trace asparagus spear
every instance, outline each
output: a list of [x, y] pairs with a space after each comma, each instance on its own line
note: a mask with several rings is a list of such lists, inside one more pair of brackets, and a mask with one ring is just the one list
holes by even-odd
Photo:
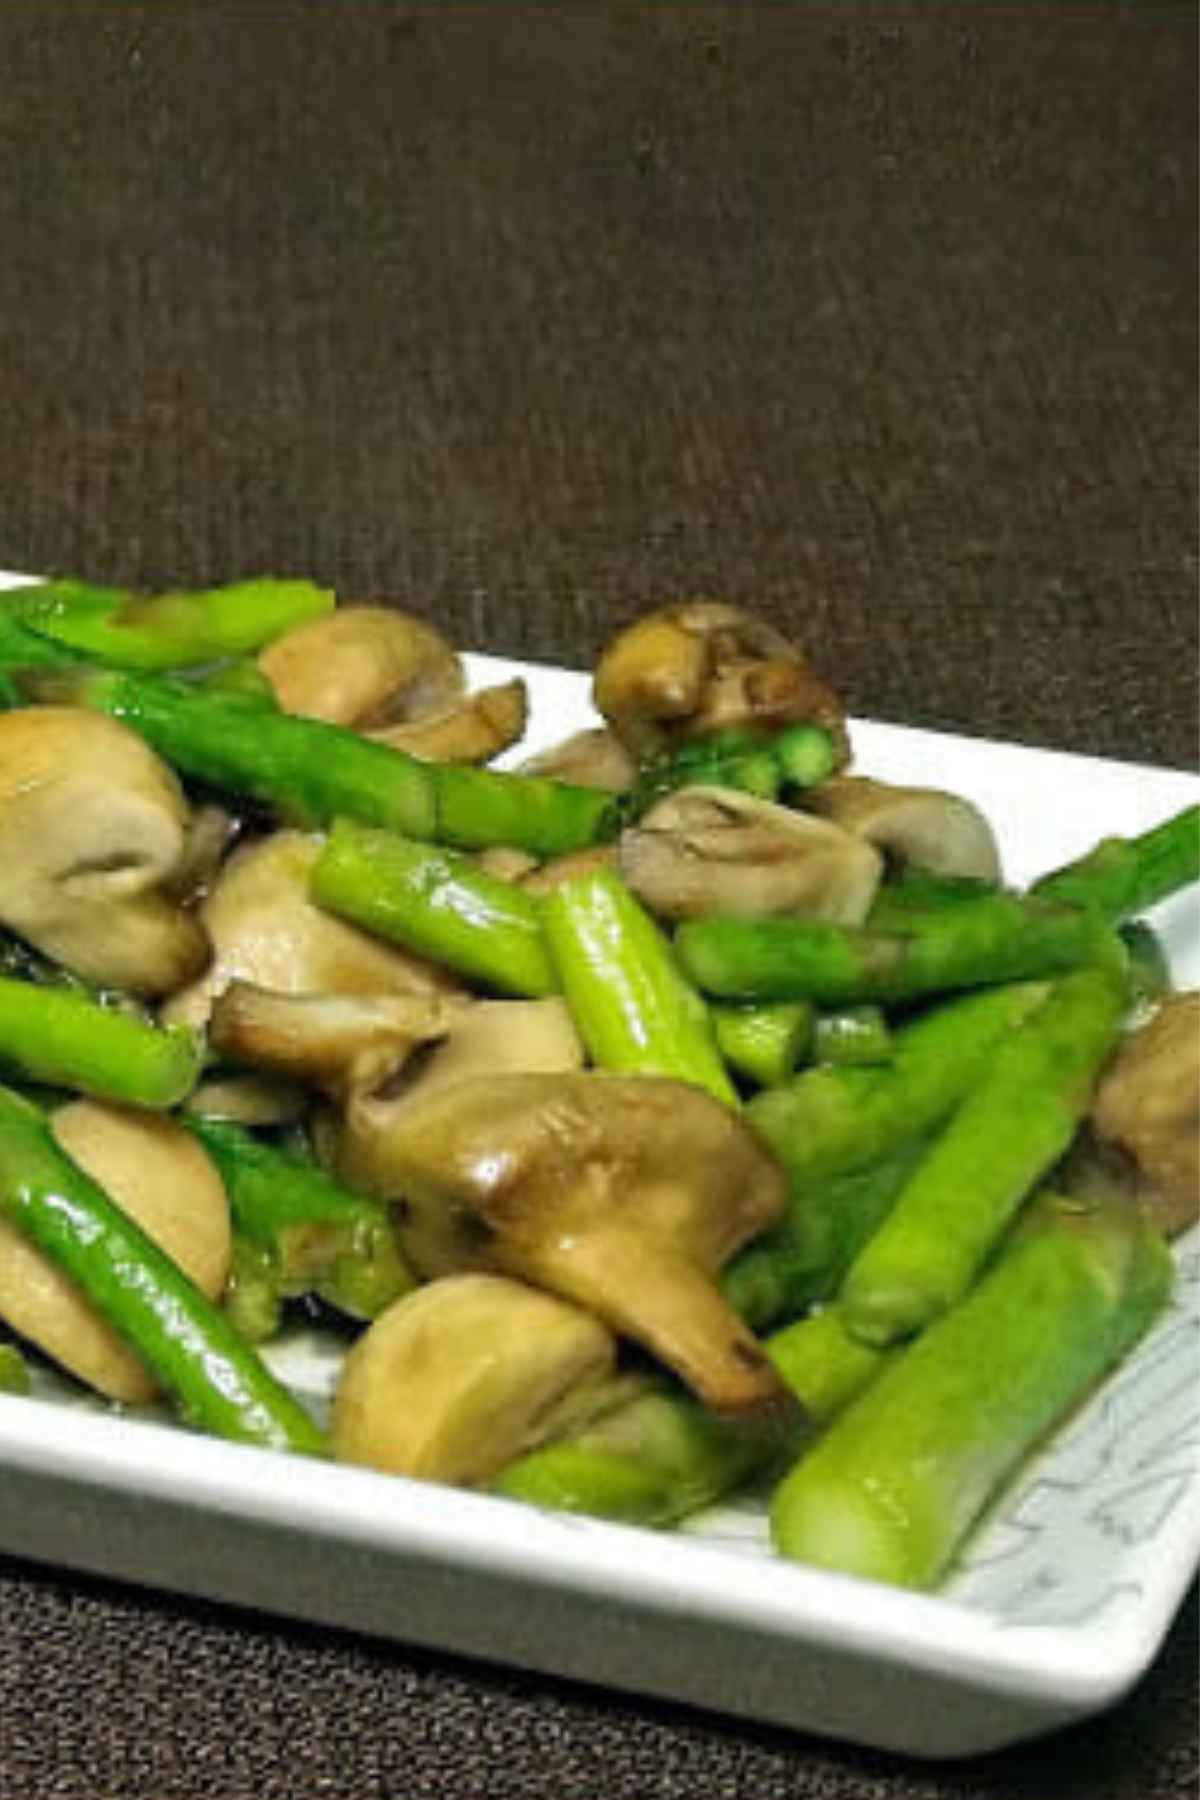
[[787, 1085], [753, 1097], [745, 1113], [782, 1163], [789, 1176], [789, 1204], [786, 1219], [735, 1256], [722, 1276], [725, 1294], [757, 1330], [835, 1294], [851, 1262], [886, 1215], [914, 1169], [929, 1136], [980, 1079], [1003, 1037], [1045, 1000], [1047, 986], [1031, 982], [982, 991], [936, 1006], [894, 1033], [892, 1062], [879, 1068], [822, 1066], [806, 1070]]
[[849, 1329], [869, 1343], [882, 1344], [919, 1329], [962, 1297], [1031, 1188], [1067, 1149], [1089, 1102], [1097, 1073], [1116, 1042], [1127, 1009], [1128, 985], [1102, 968], [1088, 968], [1063, 976], [1043, 1006], [999, 1045], [983, 1078], [968, 1094], [850, 1268], [842, 1289], [841, 1302]]
[[685, 1391], [647, 1378], [636, 1393], [599, 1418], [515, 1461], [494, 1480], [493, 1492], [545, 1507], [650, 1527], [668, 1526], [725, 1496], [788, 1457], [809, 1434], [825, 1424], [884, 1367], [888, 1355], [857, 1344], [842, 1328], [831, 1310], [772, 1335], [763, 1347], [802, 1406], [800, 1422], [758, 1418], [751, 1424], [718, 1417]]
[[814, 1010], [805, 1000], [767, 1005], [715, 1005], [709, 1010], [718, 1048], [730, 1069], [761, 1087], [776, 1086], [794, 1076], [813, 1040]]
[[809, 1185], [793, 1184], [784, 1220], [743, 1249], [724, 1269], [720, 1283], [726, 1300], [758, 1331], [795, 1317], [811, 1305], [832, 1297], [854, 1258], [888, 1214], [924, 1154], [925, 1140], [918, 1138], [904, 1142], [874, 1164], [819, 1178]]
[[333, 1181], [315, 1164], [284, 1153], [233, 1124], [191, 1116], [183, 1119], [216, 1165], [225, 1186], [236, 1234], [244, 1242], [231, 1294], [233, 1315], [256, 1336], [267, 1336], [278, 1319], [278, 1303], [311, 1292], [354, 1319], [370, 1320], [417, 1284], [405, 1261], [384, 1206]]
[[888, 1063], [892, 1054], [892, 1035], [883, 1011], [877, 1004], [864, 1003], [818, 1013], [814, 1021], [813, 1056], [817, 1062], [864, 1066]]
[[610, 868], [599, 868], [561, 883], [542, 900], [542, 924], [549, 951], [577, 1029], [595, 1064], [618, 1073], [667, 1075], [696, 1084], [731, 1106], [738, 1100], [720, 1059], [706, 1007], [677, 969], [668, 943], [640, 904]]
[[800, 724], [769, 737], [744, 729], [730, 729], [688, 742], [642, 768], [632, 786], [618, 797], [614, 813], [622, 826], [635, 824], [660, 798], [683, 787], [703, 784], [738, 789], [765, 799], [776, 799], [783, 790], [810, 787], [825, 779], [835, 767], [839, 751], [831, 733], [816, 724]]
[[157, 1029], [128, 1012], [101, 1003], [80, 989], [42, 986], [33, 982], [0, 977], [0, 1063], [35, 1083], [72, 1088], [91, 1095], [160, 1110], [177, 1104], [194, 1086], [203, 1062], [203, 1048], [197, 1036], [185, 1028]]
[[711, 917], [687, 921], [677, 930], [676, 947], [683, 969], [701, 990], [725, 999], [766, 1000], [809, 998], [824, 1006], [863, 1002], [900, 1003], [951, 990], [1053, 974], [1089, 962], [1124, 960], [1121, 947], [1104, 920], [1076, 907], [996, 892], [948, 908], [937, 914], [919, 914], [901, 930], [878, 931], [789, 918], [750, 920]]
[[754, 1097], [747, 1105], [747, 1116], [785, 1165], [794, 1186], [807, 1190], [828, 1176], [873, 1165], [904, 1144], [923, 1137], [942, 1121], [985, 1070], [1000, 1040], [1044, 1001], [1049, 990], [1043, 982], [1003, 985], [934, 1005], [893, 1033], [891, 1062], [876, 1068], [818, 1067], [802, 1071], [791, 1083]]
[[0, 1087], [0, 1205], [3, 1215], [74, 1281], [109, 1324], [129, 1343], [177, 1404], [188, 1423], [221, 1436], [266, 1447], [321, 1454], [324, 1439], [305, 1409], [272, 1375], [230, 1324], [171, 1260], [56, 1144], [40, 1112], [14, 1094]]
[[424, 762], [347, 729], [205, 694], [185, 682], [164, 677], [84, 670], [21, 674], [22, 689], [33, 698], [86, 706], [124, 721], [185, 775], [268, 806], [289, 822], [308, 827], [328, 825], [341, 816], [424, 840], [444, 839], [462, 847], [481, 847], [501, 843], [544, 857], [588, 846], [611, 827], [609, 794], [541, 778]]
[[1133, 1208], [1112, 1204], [1088, 1212], [1070, 1201], [1048, 1196], [1037, 1205], [976, 1289], [896, 1357], [805, 1454], [778, 1488], [771, 1506], [772, 1540], [786, 1558], [909, 1587], [929, 1588], [942, 1576], [970, 1527], [1001, 1482], [1051, 1427], [1141, 1335], [1166, 1300], [1171, 1280], [1171, 1260], [1159, 1235]]
[[254, 652], [291, 627], [334, 610], [334, 593], [305, 580], [257, 578], [207, 590], [145, 596], [70, 579], [17, 589], [7, 600], [5, 609], [25, 630], [113, 667], [147, 671], [162, 671]]
[[342, 820], [336, 824], [312, 871], [310, 887], [314, 900], [325, 909], [508, 995], [542, 997], [558, 991], [558, 981], [543, 938], [538, 902], [520, 888], [484, 873], [464, 856]]
[[1111, 837], [1103, 840], [1082, 858], [1034, 883], [1032, 894], [1092, 910], [1113, 924], [1145, 910], [1200, 877], [1200, 807], [1192, 805], [1138, 836], [1130, 838]]
[[508, 1466], [490, 1485], [493, 1493], [548, 1508], [645, 1526], [666, 1526], [733, 1490], [780, 1455], [779, 1423], [736, 1423], [712, 1413], [686, 1392], [648, 1383], [645, 1390], [586, 1427], [530, 1453]]
[[865, 1345], [848, 1331], [837, 1305], [829, 1304], [771, 1335], [764, 1344], [770, 1359], [801, 1407], [812, 1429], [824, 1428], [875, 1379], [894, 1352]]

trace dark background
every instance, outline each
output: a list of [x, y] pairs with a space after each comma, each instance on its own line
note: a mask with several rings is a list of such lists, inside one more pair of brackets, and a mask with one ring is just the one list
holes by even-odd
[[[389, 598], [441, 622], [463, 645], [580, 664], [639, 607], [690, 593], [753, 603], [798, 636], [858, 713], [1188, 767], [1197, 760], [1196, 18], [1193, 7], [506, 6], [12, 4], [0, 11], [0, 564], [153, 587], [270, 571], [313, 574], [348, 596]], [[653, 1800], [1057, 1795], [1136, 1800], [1196, 1792], [1195, 1594], [1137, 1694], [1095, 1724], [968, 1767], [928, 1766], [8, 1565], [0, 1577], [0, 1791], [6, 1800], [221, 1800], [229, 1797], [612, 1796]]]

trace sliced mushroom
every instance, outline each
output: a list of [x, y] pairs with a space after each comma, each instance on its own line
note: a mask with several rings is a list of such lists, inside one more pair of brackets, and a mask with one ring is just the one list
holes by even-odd
[[243, 1072], [215, 1073], [201, 1081], [183, 1103], [185, 1111], [203, 1118], [240, 1124], [250, 1128], [263, 1128], [293, 1124], [303, 1120], [309, 1109], [312, 1095], [299, 1084], [257, 1073]]
[[459, 657], [442, 635], [422, 621], [397, 609], [355, 604], [311, 620], [283, 634], [261, 652], [256, 662], [284, 711], [365, 730], [439, 710], [461, 697], [465, 681]]
[[1101, 1081], [1091, 1114], [1096, 1135], [1103, 1141], [1118, 1146], [1131, 1157], [1142, 1178], [1138, 1198], [1163, 1231], [1174, 1235], [1200, 1217], [1200, 992], [1190, 991], [1165, 998], [1152, 1018], [1129, 1035]]
[[594, 678], [594, 702], [622, 744], [639, 762], [663, 753], [682, 741], [734, 727], [773, 733], [796, 722], [817, 723], [831, 732], [837, 745], [839, 767], [850, 760], [844, 710], [834, 690], [813, 670], [800, 650], [775, 628], [741, 608], [713, 601], [695, 600], [669, 606], [645, 616], [619, 635], [603, 653]]
[[466, 1268], [498, 1270], [574, 1300], [657, 1354], [718, 1411], [738, 1412], [781, 1403], [781, 1386], [764, 1352], [718, 1291], [714, 1275], [737, 1249], [776, 1220], [784, 1209], [786, 1182], [779, 1166], [743, 1119], [695, 1087], [671, 1080], [584, 1072], [558, 1075], [493, 1074], [455, 1082], [397, 1111], [386, 1137], [386, 1190], [400, 1204], [401, 1236], [427, 1256], [434, 1245], [442, 1262], [430, 1275]]
[[207, 940], [197, 921], [163, 893], [185, 857], [190, 813], [176, 776], [132, 730], [116, 721], [75, 708], [46, 706], [20, 709], [0, 715], [0, 920], [38, 949], [86, 980], [150, 996], [168, 992], [195, 976], [208, 958]]
[[636, 772], [635, 761], [609, 727], [585, 729], [522, 763], [522, 772], [559, 779], [577, 785], [618, 792], [632, 785]]
[[233, 981], [214, 1002], [209, 1026], [209, 1041], [218, 1054], [232, 1062], [315, 1086], [334, 1099], [378, 1088], [395, 1076], [418, 1045], [446, 1038], [457, 1013], [472, 1009], [471, 1002], [444, 995], [284, 994], [243, 981]]
[[579, 1308], [497, 1275], [464, 1273], [419, 1288], [392, 1305], [358, 1340], [343, 1363], [332, 1411], [331, 1444], [339, 1459], [415, 1478], [466, 1485], [484, 1482], [509, 1462], [594, 1411], [613, 1378], [616, 1345], [606, 1328]]
[[613, 864], [617, 859], [617, 846], [613, 844], [601, 844], [555, 857], [531, 870], [520, 878], [519, 885], [527, 891], [539, 895], [547, 894], [563, 882]]
[[455, 991], [457, 984], [447, 972], [387, 944], [318, 908], [309, 898], [309, 879], [324, 842], [319, 836], [284, 830], [234, 852], [200, 911], [200, 918], [213, 947], [213, 960], [202, 978], [166, 1004], [164, 1018], [203, 1029], [215, 998], [237, 979], [282, 993], [427, 995]]
[[164, 889], [172, 899], [189, 906], [199, 903], [214, 886], [224, 859], [231, 848], [241, 828], [241, 820], [215, 803], [198, 807], [192, 814], [180, 860], [164, 885]]
[[[218, 1172], [191, 1134], [168, 1118], [82, 1099], [59, 1108], [51, 1118], [51, 1130], [62, 1149], [120, 1204], [212, 1300], [220, 1297], [230, 1265], [231, 1239], [227, 1199]], [[145, 1367], [66, 1276], [10, 1224], [0, 1220], [0, 1317], [91, 1388], [128, 1405], [146, 1404], [156, 1396], [157, 1386]]]
[[474, 854], [473, 859], [476, 866], [485, 873], [510, 884], [518, 883], [540, 866], [537, 858], [525, 851], [508, 846], [487, 846]]
[[715, 913], [748, 918], [797, 915], [848, 925], [861, 924], [871, 906], [882, 872], [882, 859], [870, 845], [833, 824], [736, 790], [697, 785], [667, 796], [648, 813], [638, 827], [626, 830], [619, 841], [619, 868], [627, 883], [652, 911], [667, 919], [680, 920]]
[[[322, 1116], [318, 1122], [319, 1147], [323, 1157], [351, 1187], [391, 1200], [402, 1194], [391, 1165], [390, 1140], [396, 1121], [407, 1108], [460, 1081], [502, 1073], [553, 1074], [577, 1071], [584, 1067], [584, 1049], [564, 1000], [554, 996], [534, 1001], [479, 1001], [456, 1015], [446, 1037], [412, 1058], [398, 1079], [375, 1093], [360, 1089], [350, 1096], [340, 1117]], [[408, 1256], [418, 1270], [438, 1274], [457, 1266], [457, 1224], [435, 1209], [407, 1210], [399, 1230]]]
[[486, 763], [519, 741], [525, 732], [528, 715], [528, 694], [525, 682], [521, 678], [478, 691], [446, 707], [406, 722], [367, 733], [375, 741], [428, 761]]
[[896, 786], [863, 777], [839, 775], [804, 792], [804, 805], [854, 835], [870, 843], [895, 862], [914, 864], [937, 873], [998, 882], [1001, 876], [1000, 858], [992, 828], [983, 813], [966, 799], [941, 790]]

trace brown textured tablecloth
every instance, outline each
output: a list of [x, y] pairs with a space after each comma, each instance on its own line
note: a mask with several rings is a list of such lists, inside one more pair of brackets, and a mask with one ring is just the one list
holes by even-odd
[[[710, 592], [755, 604], [800, 636], [858, 713], [1190, 767], [1196, 760], [1196, 23], [1192, 7], [878, 9], [769, 6], [16, 5], [0, 10], [0, 564], [152, 586], [287, 569], [412, 606], [476, 647], [583, 665], [617, 622], [668, 596]], [[1125, 1703], [1088, 1726], [968, 1765], [933, 1766], [7, 1563], [0, 1567], [0, 1795], [6, 1800], [611, 1796], [618, 1800], [1072, 1796], [1181, 1800], [1197, 1779], [1195, 1592], [1145, 1680]]]

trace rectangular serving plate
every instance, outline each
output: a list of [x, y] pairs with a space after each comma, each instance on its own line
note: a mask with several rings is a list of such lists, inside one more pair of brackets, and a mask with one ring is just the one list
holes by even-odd
[[[972, 1540], [963, 1562], [937, 1596], [915, 1595], [774, 1560], [766, 1544], [762, 1507], [753, 1499], [710, 1511], [678, 1532], [658, 1533], [547, 1513], [491, 1497], [225, 1444], [164, 1423], [119, 1416], [50, 1381], [35, 1399], [0, 1398], [0, 1550], [44, 1562], [502, 1663], [932, 1758], [978, 1753], [1043, 1733], [1118, 1701], [1156, 1655], [1200, 1556], [1200, 1240], [1195, 1232], [1175, 1246], [1180, 1277], [1171, 1309], [1122, 1367], [1019, 1474]], [[1084, 850], [1101, 834], [1138, 832], [1198, 797], [1193, 775], [858, 721], [853, 730], [857, 769], [892, 781], [947, 786], [979, 802], [997, 829], [1008, 879], [1018, 884]], [[579, 673], [470, 656], [474, 684], [523, 674], [530, 686], [532, 723], [523, 754], [590, 722], [587, 679]], [[336, 1377], [338, 1351], [331, 1340], [305, 1330], [271, 1349], [272, 1365], [321, 1409]], [[1200, 906], [1193, 891], [1154, 912], [1180, 985], [1200, 984]]]

